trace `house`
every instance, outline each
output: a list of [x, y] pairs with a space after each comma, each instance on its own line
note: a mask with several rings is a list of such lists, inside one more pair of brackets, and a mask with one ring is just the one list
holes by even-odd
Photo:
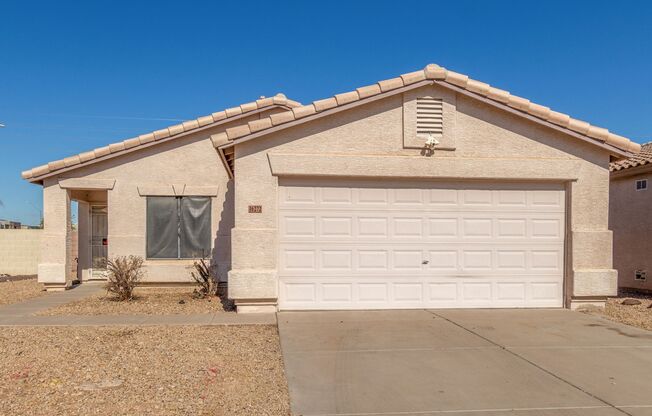
[[584, 303], [600, 303], [617, 291], [617, 272], [612, 267], [612, 234], [608, 227], [609, 162], [633, 156], [641, 147], [630, 140], [436, 65], [304, 105], [276, 95], [24, 171], [22, 177], [43, 187], [45, 226], [39, 280], [52, 289], [65, 288], [70, 246], [70, 199], [79, 201], [80, 279], [101, 278], [102, 261], [108, 256], [136, 254], [145, 257], [148, 282], [187, 282], [192, 258], [209, 254], [222, 277], [228, 275], [228, 292], [240, 312], [309, 309], [340, 309], [526, 307], [575, 307]]
[[20, 229], [23, 227], [22, 226], [20, 222], [2, 219], [0, 219], [0, 229]]
[[652, 150], [652, 142], [642, 145], [640, 153], [629, 158], [611, 163], [610, 168], [610, 198], [609, 225], [613, 232], [614, 244], [614, 268], [618, 271], [619, 287], [644, 291], [652, 290], [652, 273], [648, 278], [648, 273], [652, 272], [652, 246], [649, 241], [649, 237], [652, 232], [652, 190], [648, 190], [652, 183]]

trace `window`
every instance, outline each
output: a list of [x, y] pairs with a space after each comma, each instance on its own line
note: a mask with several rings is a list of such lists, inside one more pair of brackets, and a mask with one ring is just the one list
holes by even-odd
[[636, 180], [636, 190], [639, 191], [646, 190], [647, 188], [647, 179], [639, 179], [641, 180]]
[[198, 258], [210, 255], [211, 245], [211, 200], [207, 197], [147, 197], [147, 258], [160, 259], [179, 259]]
[[635, 280], [641, 281], [645, 281], [647, 277], [647, 275], [646, 271], [642, 270], [636, 270], [635, 273]]

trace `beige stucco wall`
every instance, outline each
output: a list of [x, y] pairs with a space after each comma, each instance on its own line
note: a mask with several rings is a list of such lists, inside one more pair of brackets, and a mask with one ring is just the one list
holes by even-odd
[[[39, 267], [39, 280], [50, 285], [69, 285], [70, 278], [64, 279], [61, 271], [70, 266], [66, 254], [70, 249], [70, 239], [66, 230], [70, 220], [70, 199], [82, 201], [79, 205], [80, 245], [80, 268], [78, 276], [83, 279], [89, 276], [90, 264], [87, 231], [89, 227], [88, 216], [89, 202], [106, 201], [108, 205], [108, 256], [135, 255], [146, 257], [146, 194], [151, 193], [174, 196], [179, 190], [186, 189], [185, 195], [192, 195], [194, 190], [208, 191], [217, 188], [217, 196], [212, 197], [211, 212], [213, 243], [212, 260], [221, 278], [225, 280], [231, 264], [231, 229], [233, 225], [233, 183], [211, 141], [210, 136], [231, 127], [270, 114], [266, 111], [246, 118], [100, 162], [45, 179], [43, 186], [44, 197], [45, 237], [41, 250], [43, 258]], [[147, 259], [145, 263], [146, 273], [145, 282], [191, 282], [190, 270], [193, 260], [169, 260]], [[92, 180], [112, 184], [112, 189], [86, 192], [80, 189], [64, 189], [71, 181], [63, 182], [71, 178], [81, 178], [93, 185]]]
[[[578, 300], [614, 294], [616, 289], [616, 273], [612, 268], [611, 248], [612, 237], [608, 227], [609, 153], [597, 147], [460, 94], [448, 101], [454, 103], [454, 127], [446, 132], [454, 137], [444, 137], [445, 144], [454, 143], [455, 150], [437, 151], [431, 156], [424, 155], [421, 149], [409, 149], [404, 146], [403, 105], [404, 97], [396, 95], [236, 145], [235, 190], [235, 227], [232, 233], [233, 264], [229, 277], [229, 294], [241, 307], [259, 310], [261, 306], [273, 305], [278, 295], [277, 267], [277, 194], [279, 178], [285, 175], [301, 176], [360, 177], [402, 177], [429, 180], [463, 179], [494, 180], [551, 180], [566, 184], [568, 202], [567, 271], [567, 299], [573, 298]], [[416, 94], [450, 96], [450, 91], [441, 91], [439, 86], [422, 87]], [[259, 214], [248, 213], [247, 205], [262, 205], [263, 211]]]
[[42, 234], [42, 230], [38, 229], [0, 229], [0, 274], [19, 275], [33, 275], [37, 273], [37, 267], [40, 256], [40, 243]]
[[[648, 186], [652, 185], [652, 171], [648, 166], [641, 168], [631, 168], [619, 173], [613, 173], [610, 191], [610, 226], [614, 234], [614, 266], [619, 272], [619, 287], [652, 290], [652, 245], [649, 241], [652, 229], [652, 189], [636, 192], [635, 185], [637, 179], [648, 179]], [[647, 281], [635, 280], [635, 270], [646, 270], [648, 274]]]
[[[43, 229], [2, 229], [0, 232], [0, 274], [6, 274], [14, 276], [21, 275], [36, 275], [38, 272], [38, 265], [40, 261], [41, 254], [40, 250], [43, 233]], [[70, 234], [71, 247], [69, 263], [69, 273], [70, 277], [74, 277], [77, 273], [77, 265], [75, 261], [77, 257], [77, 250], [76, 246], [78, 237], [78, 232], [73, 230]]]

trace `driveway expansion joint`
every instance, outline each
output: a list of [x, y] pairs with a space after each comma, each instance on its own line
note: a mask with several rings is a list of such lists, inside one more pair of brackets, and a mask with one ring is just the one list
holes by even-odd
[[546, 373], [551, 376], [600, 402], [613, 409], [625, 415], [634, 416], [630, 413], [598, 396], [563, 378], [551, 371], [526, 358], [507, 347], [496, 342], [491, 339], [480, 334], [473, 330], [466, 327], [451, 319], [441, 315], [432, 310], [425, 310], [428, 312], [486, 341], [500, 348], [508, 353]]

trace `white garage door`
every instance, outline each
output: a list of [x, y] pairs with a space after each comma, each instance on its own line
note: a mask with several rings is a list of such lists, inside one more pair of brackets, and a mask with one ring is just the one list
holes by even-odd
[[486, 307], [561, 307], [563, 292], [564, 215], [565, 197], [562, 185], [532, 184], [506, 184], [367, 182], [338, 183], [293, 181], [281, 183], [279, 199], [279, 305], [281, 309], [479, 308]]

